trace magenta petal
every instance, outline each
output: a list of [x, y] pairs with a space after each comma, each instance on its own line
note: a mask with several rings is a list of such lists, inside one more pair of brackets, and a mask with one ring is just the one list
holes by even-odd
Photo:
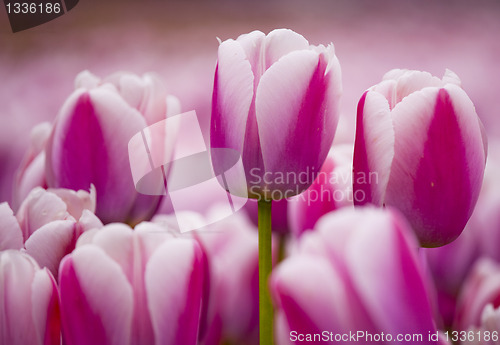
[[478, 196], [484, 171], [485, 153], [479, 121], [472, 104], [463, 90], [456, 86], [449, 84], [443, 89], [425, 89], [409, 96], [392, 110], [396, 135], [395, 144], [395, 154], [387, 191], [386, 200], [388, 204], [396, 205], [408, 218], [423, 245], [430, 246], [443, 245], [453, 240], [461, 233], [471, 214]]
[[[309, 171], [311, 175], [319, 170], [327, 154], [333, 139], [334, 129], [336, 125], [336, 114], [326, 107], [329, 102], [327, 93], [329, 80], [325, 76], [328, 62], [324, 54], [303, 50], [287, 54], [269, 68], [262, 77], [256, 93], [256, 112], [259, 135], [265, 171], [273, 173], [284, 173]], [[296, 181], [287, 181], [280, 183], [270, 184], [271, 189], [278, 189], [282, 191], [291, 190], [290, 196], [297, 194], [306, 188], [313, 182], [314, 178], [310, 177], [305, 183], [293, 183]], [[317, 152], [313, 156], [310, 152]]]
[[133, 307], [133, 292], [119, 265], [114, 262], [101, 250], [92, 246], [83, 246], [76, 250], [62, 261], [59, 274], [63, 338], [66, 345], [85, 345], [92, 344], [123, 345], [129, 344]]
[[203, 288], [203, 278], [204, 274], [201, 250], [195, 241], [188, 240], [167, 241], [153, 254], [148, 263], [145, 274], [145, 281], [148, 299], [148, 306], [155, 335], [155, 345], [193, 345], [197, 344]]

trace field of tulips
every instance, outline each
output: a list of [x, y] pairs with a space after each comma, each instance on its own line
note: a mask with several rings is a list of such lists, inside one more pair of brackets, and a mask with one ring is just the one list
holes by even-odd
[[500, 110], [498, 91], [500, 87], [500, 3], [494, 0], [464, 1], [286, 1], [108, 1], [81, 0], [70, 12], [40, 26], [13, 33], [4, 12], [0, 16], [0, 345], [260, 345], [323, 344], [500, 344]]

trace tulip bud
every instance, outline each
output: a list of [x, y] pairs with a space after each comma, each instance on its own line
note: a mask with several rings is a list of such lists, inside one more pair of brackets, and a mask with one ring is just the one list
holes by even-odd
[[[358, 105], [357, 124], [354, 157], [354, 194], [361, 190], [367, 197], [356, 205], [370, 203], [380, 206], [393, 206], [400, 210], [410, 222], [422, 246], [431, 247], [441, 246], [454, 240], [461, 233], [473, 210], [479, 194], [486, 160], [486, 140], [481, 123], [470, 99], [460, 86], [460, 81], [454, 73], [447, 70], [442, 80], [422, 71], [394, 70], [384, 75], [384, 80], [364, 93]], [[362, 174], [366, 179], [359, 179]]]
[[[230, 39], [220, 43], [214, 85], [211, 124], [211, 148], [230, 148], [241, 154], [245, 171], [246, 185], [242, 185], [240, 191], [243, 196], [278, 200], [302, 193], [314, 180], [314, 176], [322, 166], [332, 143], [338, 119], [338, 108], [341, 91], [340, 66], [332, 46], [311, 46], [304, 37], [290, 30], [281, 29], [270, 32], [267, 36], [258, 30], [241, 36], [236, 40]], [[212, 151], [212, 159], [215, 170], [224, 171], [224, 162]], [[299, 179], [299, 173], [307, 174], [306, 178]]]

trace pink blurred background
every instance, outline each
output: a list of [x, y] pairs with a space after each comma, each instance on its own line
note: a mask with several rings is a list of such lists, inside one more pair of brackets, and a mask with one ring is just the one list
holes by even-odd
[[125, 70], [140, 74], [151, 71], [157, 72], [170, 92], [180, 98], [183, 111], [196, 110], [207, 139], [213, 77], [218, 43], [216, 37], [225, 40], [256, 29], [267, 32], [275, 28], [287, 27], [301, 33], [313, 44], [333, 42], [343, 70], [344, 97], [342, 103], [342, 123], [337, 133], [337, 142], [348, 142], [354, 138], [354, 121], [357, 102], [363, 91], [380, 80], [384, 73], [393, 68], [405, 68], [425, 70], [441, 77], [447, 67], [460, 76], [462, 85], [473, 101], [489, 135], [497, 137], [500, 133], [499, 109], [500, 71], [500, 1], [350, 1], [215, 1], [100, 1], [80, 0], [79, 4], [66, 15], [36, 28], [12, 34], [4, 7], [0, 11], [0, 201], [10, 201], [13, 175], [29, 143], [29, 132], [36, 123], [53, 120], [62, 104], [72, 91], [75, 74], [86, 69], [102, 77], [119, 70]]

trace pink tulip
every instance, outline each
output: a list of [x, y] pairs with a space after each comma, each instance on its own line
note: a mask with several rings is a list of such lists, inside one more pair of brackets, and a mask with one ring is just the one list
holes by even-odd
[[63, 338], [66, 345], [77, 345], [100, 344], [112, 345], [173, 344], [195, 345], [197, 341], [206, 271], [204, 255], [198, 243], [190, 238], [177, 238], [158, 225], [151, 223], [141, 223], [133, 230], [124, 224], [109, 224], [102, 229], [86, 232], [79, 240], [73, 253], [65, 257], [61, 263], [59, 274]]
[[259, 340], [258, 333], [258, 247], [258, 236], [255, 227], [243, 216], [236, 214], [212, 225], [208, 229], [201, 231], [196, 235], [206, 250], [210, 267], [210, 294], [208, 315], [209, 325], [207, 334], [203, 340], [202, 345], [217, 345], [221, 343], [248, 345], [258, 344]]
[[41, 267], [47, 267], [56, 278], [61, 259], [75, 248], [76, 241], [81, 234], [89, 229], [102, 227], [100, 220], [94, 215], [95, 205], [95, 191], [87, 192], [81, 190], [77, 191], [62, 189], [53, 189], [45, 190], [38, 187], [33, 190], [23, 202], [15, 216], [7, 203], [0, 204], [0, 218], [3, 222], [0, 226], [0, 250], [11, 249], [21, 249], [31, 255]]
[[[428, 335], [436, 333], [425, 276], [419, 263], [417, 252], [417, 241], [405, 220], [394, 211], [368, 208], [354, 210], [345, 208], [327, 215], [318, 222], [314, 231], [304, 233], [300, 240], [297, 251], [278, 266], [271, 278], [271, 291], [277, 306], [276, 332], [279, 345], [290, 344], [300, 335], [320, 333], [326, 331], [341, 334], [360, 331], [373, 335], [382, 333], [394, 337], [392, 341], [367, 337], [358, 338], [356, 343], [371, 344], [386, 344], [397, 343], [397, 335], [422, 335], [422, 344], [434, 344], [438, 341], [430, 341]], [[313, 344], [330, 344], [343, 342], [333, 339], [323, 342], [316, 339]], [[408, 343], [418, 343], [415, 338]]]
[[[279, 199], [292, 196], [305, 190], [314, 180], [314, 175], [322, 166], [332, 142], [338, 118], [338, 108], [341, 91], [340, 67], [332, 46], [311, 46], [304, 37], [290, 30], [281, 29], [270, 32], [267, 36], [258, 30], [241, 36], [236, 40], [230, 39], [220, 43], [214, 85], [211, 124], [211, 148], [231, 148], [242, 155], [247, 184], [243, 186], [241, 192], [255, 198], [262, 196], [266, 198]], [[224, 170], [224, 162], [216, 155], [212, 155], [215, 170]], [[301, 172], [307, 176], [299, 180], [298, 176]]]
[[[122, 73], [110, 76], [102, 81], [88, 72], [83, 72], [77, 77], [76, 84], [77, 88], [64, 104], [56, 120], [45, 150], [46, 158], [46, 183], [51, 188], [88, 189], [91, 184], [95, 184], [97, 195], [96, 215], [105, 223], [116, 221], [126, 221], [134, 224], [144, 219], [148, 219], [155, 213], [161, 197], [141, 195], [137, 193], [133, 182], [129, 163], [128, 142], [137, 133], [147, 126], [166, 118], [167, 114], [178, 114], [180, 109], [177, 99], [167, 95], [163, 86], [154, 76], [146, 75], [141, 78], [131, 74]], [[165, 142], [154, 142], [155, 150], [163, 150]]]
[[459, 297], [455, 319], [454, 329], [459, 330], [479, 329], [482, 327], [490, 327], [496, 324], [495, 329], [500, 339], [500, 309], [497, 308], [500, 306], [500, 264], [489, 259], [483, 259], [478, 261], [467, 278]]
[[59, 301], [57, 287], [53, 277], [47, 269], [41, 269], [33, 259], [28, 255], [15, 250], [0, 251], [0, 309], [0, 344], [11, 345], [60, 345], [60, 330]]
[[317, 221], [324, 215], [341, 207], [353, 205], [352, 182], [352, 156], [353, 146], [348, 144], [333, 147], [314, 182], [304, 193], [289, 200], [288, 216], [290, 221], [290, 227], [293, 234], [298, 237], [305, 231], [313, 229]]
[[362, 192], [367, 196], [358, 205], [370, 203], [380, 206], [395, 206], [406, 216], [417, 235], [422, 246], [433, 247], [444, 245], [454, 240], [461, 233], [473, 210], [480, 191], [486, 158], [486, 138], [472, 102], [460, 86], [460, 81], [454, 73], [447, 70], [442, 80], [425, 72], [402, 70], [393, 70], [385, 75], [382, 82], [366, 91], [359, 102], [354, 157], [354, 193]]

